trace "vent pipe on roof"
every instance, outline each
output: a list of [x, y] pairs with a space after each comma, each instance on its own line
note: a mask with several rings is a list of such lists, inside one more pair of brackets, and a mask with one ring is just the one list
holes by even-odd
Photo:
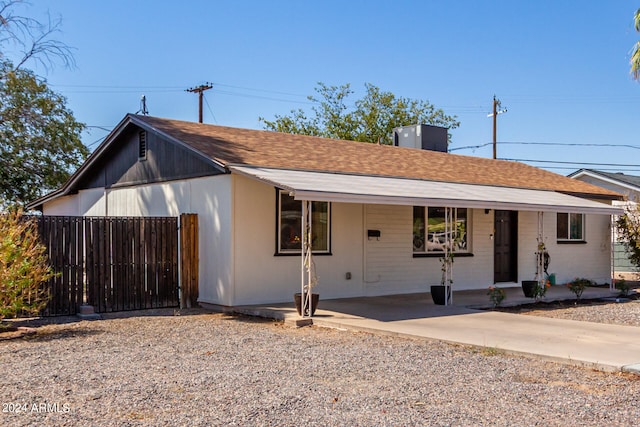
[[421, 149], [448, 153], [448, 129], [443, 127], [422, 124], [414, 125], [396, 128], [394, 130], [394, 145], [402, 147]]

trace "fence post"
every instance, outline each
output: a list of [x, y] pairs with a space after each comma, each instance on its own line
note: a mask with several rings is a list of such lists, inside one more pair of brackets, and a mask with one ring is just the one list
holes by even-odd
[[198, 218], [197, 214], [180, 214], [180, 308], [187, 308], [196, 307], [199, 293], [198, 286], [199, 261], [198, 246]]

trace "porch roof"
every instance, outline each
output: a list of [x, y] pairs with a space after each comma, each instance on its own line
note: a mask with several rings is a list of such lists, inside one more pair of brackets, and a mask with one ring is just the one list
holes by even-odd
[[296, 200], [305, 200], [354, 203], [423, 206], [439, 206], [530, 211], [561, 212], [593, 214], [616, 215], [624, 213], [622, 209], [598, 202], [553, 191], [543, 190], [447, 182], [379, 176], [332, 173], [312, 171], [229, 165], [231, 171], [291, 192]]

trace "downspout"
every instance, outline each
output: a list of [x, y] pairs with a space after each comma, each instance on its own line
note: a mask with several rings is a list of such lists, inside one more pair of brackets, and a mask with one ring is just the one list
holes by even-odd
[[108, 214], [109, 211], [108, 206], [108, 196], [109, 192], [106, 186], [105, 187], [104, 191], [105, 205], [105, 209], [104, 216], [106, 217], [110, 216]]

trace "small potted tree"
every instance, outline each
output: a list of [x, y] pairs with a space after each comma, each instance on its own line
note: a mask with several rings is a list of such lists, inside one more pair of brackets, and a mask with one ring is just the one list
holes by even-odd
[[548, 270], [550, 262], [550, 257], [543, 240], [538, 237], [537, 251], [535, 252], [536, 258], [536, 272], [534, 280], [523, 280], [521, 285], [522, 285], [523, 292], [526, 297], [538, 299], [544, 297], [549, 284], [549, 277]]
[[434, 304], [439, 305], [446, 305], [451, 297], [451, 290], [453, 283], [452, 274], [451, 276], [453, 261], [454, 263], [454, 255], [453, 251], [445, 249], [445, 253], [443, 257], [440, 258], [442, 275], [440, 285], [431, 285], [431, 294]]

